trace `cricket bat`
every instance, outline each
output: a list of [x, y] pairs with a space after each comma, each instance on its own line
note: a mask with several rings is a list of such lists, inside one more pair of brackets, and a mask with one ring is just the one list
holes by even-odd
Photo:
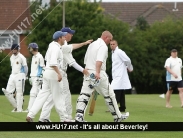
[[92, 95], [91, 99], [92, 97], [89, 111], [89, 115], [92, 116], [94, 112], [96, 102], [98, 94], [97, 91], [94, 91], [92, 94]]

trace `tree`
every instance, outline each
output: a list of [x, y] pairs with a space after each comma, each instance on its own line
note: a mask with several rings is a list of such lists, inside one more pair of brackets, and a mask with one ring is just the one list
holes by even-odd
[[[65, 12], [66, 22], [65, 20], [66, 25], [76, 30], [76, 32], [73, 37], [71, 43], [77, 43], [85, 41], [89, 39], [95, 40], [102, 35], [100, 34], [105, 30], [109, 30], [113, 33], [115, 38], [123, 39], [127, 37], [128, 25], [114, 18], [104, 16], [103, 11], [99, 3], [95, 2], [91, 3], [86, 0], [75, 0], [71, 1], [65, 1]], [[52, 0], [52, 5], [44, 10], [42, 14], [37, 17], [32, 26], [33, 30], [29, 36], [28, 42], [35, 42], [39, 44], [39, 49], [44, 56], [48, 46], [48, 45], [52, 40], [52, 36], [54, 32], [62, 28], [62, 2], [53, 2]], [[70, 84], [70, 88], [72, 93], [79, 93], [81, 88], [83, 78], [81, 73], [72, 68], [68, 68], [68, 77]], [[73, 50], [73, 55], [76, 60], [80, 65], [84, 66], [83, 62], [85, 53], [88, 46], [86, 46], [74, 51]], [[107, 69], [108, 74], [111, 74], [110, 67], [112, 63], [108, 60], [109, 61], [107, 66], [109, 66]], [[51, 6], [54, 4], [55, 6]], [[110, 49], [109, 52], [110, 54]]]
[[137, 18], [137, 22], [135, 26], [137, 26], [135, 27], [141, 30], [145, 30], [144, 31], [150, 27], [147, 21], [146, 20], [143, 16], [141, 16]]

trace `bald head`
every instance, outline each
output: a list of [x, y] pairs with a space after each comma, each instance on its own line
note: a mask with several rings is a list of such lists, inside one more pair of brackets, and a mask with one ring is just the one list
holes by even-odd
[[112, 34], [108, 31], [104, 31], [101, 36], [101, 40], [102, 38], [107, 45], [108, 45], [112, 39], [113, 38]]

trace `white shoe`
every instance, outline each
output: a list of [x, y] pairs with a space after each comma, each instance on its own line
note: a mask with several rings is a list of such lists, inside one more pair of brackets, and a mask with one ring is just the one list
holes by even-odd
[[51, 122], [51, 120], [47, 119], [41, 119], [37, 122]]
[[78, 113], [75, 118], [75, 122], [85, 122], [83, 118], [83, 114]]
[[114, 122], [120, 122], [128, 118], [129, 116], [129, 112], [125, 112], [127, 113], [120, 114], [122, 115], [121, 118], [118, 118], [114, 119]]
[[28, 109], [25, 110], [21, 112], [27, 112], [25, 113], [29, 112]]
[[10, 112], [17, 112], [17, 108], [15, 108]]
[[62, 122], [75, 122], [75, 120], [66, 119]]

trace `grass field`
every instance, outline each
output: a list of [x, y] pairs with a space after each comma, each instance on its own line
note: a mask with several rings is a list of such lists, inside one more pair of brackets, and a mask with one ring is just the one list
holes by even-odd
[[[171, 99], [171, 103], [173, 107], [172, 109], [165, 108], [165, 99], [159, 98], [159, 95], [143, 95], [137, 94], [139, 95], [126, 95], [126, 101], [127, 109], [126, 111], [130, 112], [130, 117], [124, 122], [183, 122], [183, 108], [180, 107], [180, 103], [179, 98], [177, 94], [172, 95]], [[122, 131], [122, 132], [71, 132], [16, 132], [4, 132], [0, 131], [0, 138], [30, 138], [34, 137], [41, 138], [48, 138], [52, 137], [57, 138], [106, 138], [116, 137], [133, 138], [170, 138], [175, 137], [179, 138], [182, 137], [182, 132], [126, 132]], [[5, 96], [0, 96], [0, 102], [1, 100], [0, 109], [0, 122], [25, 122], [25, 120], [27, 113], [11, 113], [12, 107], [5, 98]], [[95, 112], [92, 117], [88, 115], [88, 109], [86, 112], [85, 119], [89, 122], [112, 122], [113, 120], [111, 114], [105, 112], [107, 109], [103, 97], [99, 95], [96, 103]], [[51, 115], [51, 120], [57, 122], [60, 120], [54, 108]], [[76, 100], [78, 95], [72, 95], [73, 107], [73, 117], [75, 112], [75, 106]], [[24, 110], [26, 109], [28, 102], [29, 97], [25, 96]], [[34, 120], [35, 122], [38, 121], [39, 113]]]

